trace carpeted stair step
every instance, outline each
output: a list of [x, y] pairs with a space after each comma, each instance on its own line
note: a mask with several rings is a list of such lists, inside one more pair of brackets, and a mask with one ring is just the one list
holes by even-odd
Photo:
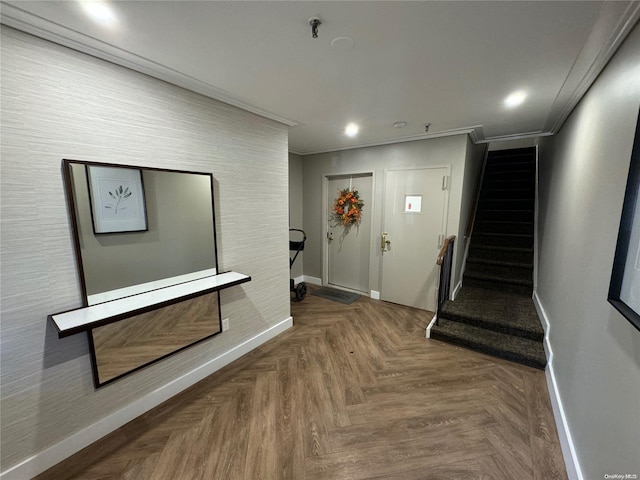
[[530, 171], [535, 170], [536, 166], [535, 160], [527, 159], [496, 159], [488, 158], [485, 168], [485, 172], [504, 171]]
[[511, 281], [520, 284], [531, 284], [533, 265], [518, 265], [514, 263], [490, 261], [476, 262], [472, 259], [471, 261], [468, 260], [464, 274], [494, 278], [498, 281]]
[[546, 365], [546, 356], [541, 342], [477, 327], [449, 320], [444, 319], [439, 321], [439, 325], [432, 326], [430, 338], [454, 344], [487, 354], [540, 369], [544, 369]]
[[531, 162], [505, 163], [494, 163], [489, 160], [485, 168], [485, 175], [490, 177], [497, 174], [502, 174], [507, 173], [512, 174], [520, 172], [528, 172], [530, 177], [532, 172], [535, 172], [535, 162]]
[[483, 181], [483, 182], [505, 181], [509, 180], [516, 181], [526, 181], [531, 180], [531, 176], [535, 173], [535, 170], [517, 170], [499, 169], [497, 168], [494, 170], [485, 171], [485, 175]]
[[484, 220], [507, 221], [524, 221], [526, 220], [533, 221], [534, 215], [534, 209], [512, 210], [507, 210], [498, 208], [496, 209], [483, 209], [477, 211], [475, 220], [476, 222]]
[[530, 296], [506, 292], [497, 294], [482, 288], [470, 287], [466, 286], [461, 290], [454, 301], [446, 301], [443, 305], [439, 315], [439, 319], [446, 319], [507, 334], [542, 342], [544, 337], [544, 331], [539, 320], [534, 306]]
[[506, 199], [534, 199], [534, 188], [514, 188], [509, 186], [503, 186], [503, 188], [484, 188], [480, 196], [480, 200], [490, 200], [497, 199], [501, 200]]
[[467, 264], [464, 275], [477, 278], [495, 279], [498, 281], [506, 283], [515, 283], [519, 285], [533, 285], [533, 265], [522, 266], [511, 264], [506, 264], [503, 262], [476, 262], [467, 260]]
[[467, 262], [471, 261], [484, 259], [489, 260], [493, 260], [501, 262], [508, 262], [533, 264], [533, 248], [512, 248], [492, 246], [488, 246], [474, 245], [472, 241], [469, 251]]
[[492, 161], [512, 161], [518, 159], [531, 159], [535, 160], [536, 153], [534, 148], [530, 147], [526, 147], [522, 148], [503, 150], [494, 150], [489, 153], [489, 156]]
[[474, 233], [505, 233], [520, 234], [533, 235], [534, 231], [534, 225], [533, 221], [515, 221], [493, 220], [483, 220], [475, 223], [474, 226]]
[[469, 264], [464, 274], [464, 281], [474, 280], [473, 284], [492, 290], [506, 290], [521, 293], [531, 293], [533, 288], [533, 282], [531, 276], [532, 269], [513, 267], [506, 267], [493, 264], [491, 265]]
[[527, 163], [525, 164], [535, 163], [535, 155], [513, 155], [497, 156], [494, 154], [490, 154], [488, 158], [488, 164], [495, 165], [502, 164], [509, 165], [513, 165]]
[[503, 179], [498, 178], [493, 180], [487, 180], [486, 178], [482, 185], [482, 193], [486, 190], [499, 190], [506, 189], [523, 190], [527, 190], [531, 192], [531, 197], [535, 196], [535, 183], [529, 179], [517, 180], [509, 179], [511, 178]]
[[519, 234], [491, 233], [477, 233], [472, 236], [471, 244], [475, 245], [494, 246], [502, 247], [525, 248], [533, 248], [533, 242], [534, 238], [533, 235]]
[[488, 258], [483, 258], [467, 257], [467, 264], [495, 265], [507, 267], [524, 268], [533, 269], [533, 265], [532, 261], [518, 261], [496, 260], [495, 256]]
[[479, 288], [500, 293], [506, 292], [531, 296], [533, 290], [532, 286], [519, 284], [510, 282], [500, 282], [493, 278], [484, 278], [482, 277], [476, 278], [465, 274], [464, 279], [464, 286]]
[[471, 263], [467, 262], [467, 266], [464, 273], [464, 281], [473, 280], [485, 283], [486, 288], [492, 290], [499, 290], [503, 289], [515, 292], [521, 292], [525, 294], [530, 294], [533, 290], [533, 267], [517, 267], [492, 264]]
[[533, 210], [535, 200], [531, 198], [526, 199], [518, 198], [490, 199], [486, 199], [480, 198], [478, 202], [478, 210]]

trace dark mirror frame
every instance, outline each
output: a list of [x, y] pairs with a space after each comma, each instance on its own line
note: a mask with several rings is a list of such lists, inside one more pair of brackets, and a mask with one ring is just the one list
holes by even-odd
[[629, 252], [635, 210], [638, 200], [640, 185], [640, 113], [636, 126], [635, 136], [626, 188], [620, 225], [618, 236], [608, 297], [609, 303], [615, 307], [636, 329], [640, 330], [640, 312], [636, 312], [633, 308], [624, 302], [620, 297], [627, 259], [627, 256], [635, 252]]
[[[209, 177], [211, 188], [211, 206], [213, 229], [213, 247], [215, 270], [219, 273], [217, 245], [216, 224], [214, 190], [214, 179], [212, 173], [145, 167], [67, 159], [63, 159], [62, 164], [64, 182], [70, 220], [71, 224], [77, 265], [82, 293], [82, 307], [89, 307], [82, 256], [77, 215], [77, 208], [73, 185], [73, 180], [71, 172], [71, 164], [77, 164], [86, 166], [98, 166], [126, 168], [144, 171], [144, 170], [173, 173], [204, 175]], [[100, 383], [92, 330], [87, 330], [95, 389], [99, 388], [181, 351], [216, 335], [222, 332], [222, 320], [219, 291], [215, 293], [217, 299], [218, 331], [181, 347], [144, 364], [133, 367], [132, 369]], [[168, 303], [172, 304], [187, 300], [189, 298], [183, 298]], [[198, 294], [191, 297], [194, 298], [204, 294]], [[155, 310], [155, 306], [146, 311]]]
[[[80, 276], [83, 306], [88, 306], [87, 291], [79, 234], [79, 227], [77, 217], [77, 208], [70, 165], [77, 164], [86, 166], [96, 166], [125, 168], [142, 171], [151, 171], [172, 173], [202, 175], [209, 177], [211, 189], [211, 207], [212, 215], [214, 267], [219, 274], [215, 209], [214, 190], [214, 179], [212, 174], [207, 172], [201, 172], [136, 166], [77, 160], [63, 159], [62, 168], [68, 207], [72, 229], [77, 268]], [[106, 234], [96, 234], [102, 236]]]

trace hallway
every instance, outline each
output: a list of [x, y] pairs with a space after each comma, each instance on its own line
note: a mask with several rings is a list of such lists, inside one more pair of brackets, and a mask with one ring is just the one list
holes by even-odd
[[303, 302], [293, 303], [294, 328], [36, 478], [40, 479], [235, 479], [453, 479], [566, 479], [566, 475], [543, 372], [424, 338], [424, 329], [432, 314], [363, 297], [349, 306], [308, 295]]

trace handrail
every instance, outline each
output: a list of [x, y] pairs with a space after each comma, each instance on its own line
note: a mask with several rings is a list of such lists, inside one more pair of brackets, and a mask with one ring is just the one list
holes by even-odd
[[471, 236], [473, 228], [475, 222], [475, 218], [479, 201], [480, 193], [486, 167], [489, 151], [488, 144], [485, 144], [485, 149], [483, 163], [478, 181], [476, 185], [474, 200], [469, 216], [467, 224], [467, 228], [465, 233], [465, 237], [468, 238]]
[[440, 267], [436, 311], [436, 325], [439, 325], [439, 316], [443, 303], [449, 298], [452, 273], [453, 256], [456, 236], [450, 236], [444, 241], [436, 262]]
[[449, 243], [453, 243], [455, 241], [456, 237], [457, 236], [453, 235], [446, 238], [440, 250], [439, 254], [437, 258], [436, 264], [442, 266], [449, 246]]

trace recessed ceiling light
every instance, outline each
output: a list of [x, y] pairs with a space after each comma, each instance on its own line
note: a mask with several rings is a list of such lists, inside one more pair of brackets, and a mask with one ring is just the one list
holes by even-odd
[[407, 126], [407, 122], [405, 121], [399, 121], [397, 122], [396, 122], [392, 125], [396, 128], [403, 128]]
[[83, 1], [81, 3], [82, 7], [87, 15], [97, 22], [107, 26], [113, 25], [116, 21], [116, 17], [111, 8], [107, 3], [99, 1]]
[[354, 42], [352, 38], [348, 37], [338, 37], [333, 39], [331, 43], [332, 50], [342, 51], [351, 50], [354, 46]]
[[524, 91], [516, 91], [507, 96], [504, 102], [505, 106], [509, 108], [513, 108], [518, 106], [522, 104], [527, 97], [527, 93]]
[[346, 127], [345, 130], [345, 134], [349, 137], [354, 137], [358, 134], [359, 128], [357, 124], [353, 123], [349, 123]]

